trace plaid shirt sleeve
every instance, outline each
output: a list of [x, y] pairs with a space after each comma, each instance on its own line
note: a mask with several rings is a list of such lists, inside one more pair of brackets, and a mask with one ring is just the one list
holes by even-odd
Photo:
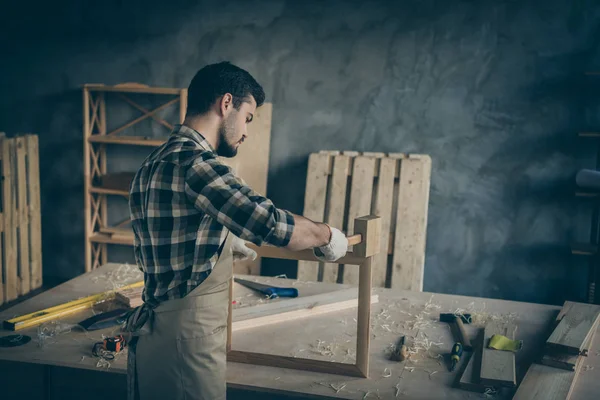
[[216, 157], [212, 156], [207, 158], [196, 160], [188, 169], [185, 176], [185, 192], [196, 208], [206, 213], [239, 237], [260, 246], [265, 242], [274, 246], [283, 247], [289, 243], [294, 229], [294, 219], [291, 213], [285, 210], [275, 207], [272, 201], [254, 191], [235, 176], [231, 168], [221, 162]]

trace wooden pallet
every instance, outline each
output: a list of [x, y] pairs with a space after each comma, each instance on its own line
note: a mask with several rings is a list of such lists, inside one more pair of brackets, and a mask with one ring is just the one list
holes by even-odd
[[[324, 221], [345, 232], [353, 232], [353, 221], [357, 216], [369, 214], [381, 216], [381, 252], [373, 258], [373, 286], [422, 291], [431, 168], [431, 158], [427, 155], [418, 155], [398, 153], [370, 153], [323, 151], [309, 156], [303, 216], [316, 221]], [[299, 261], [298, 279], [303, 280], [356, 284], [358, 280], [358, 271], [355, 266], [342, 266], [305, 261]]]
[[42, 286], [41, 229], [40, 194], [38, 144], [38, 135], [24, 135], [13, 138], [7, 138], [0, 133], [1, 185], [0, 195], [1, 199], [0, 230], [2, 234], [0, 249], [0, 304], [14, 300]]

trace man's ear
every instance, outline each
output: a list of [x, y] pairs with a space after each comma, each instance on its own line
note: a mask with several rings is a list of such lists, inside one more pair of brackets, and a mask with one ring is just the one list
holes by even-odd
[[226, 116], [230, 113], [233, 108], [233, 98], [231, 94], [229, 93], [225, 93], [221, 98], [219, 103], [219, 107], [220, 113], [222, 116]]

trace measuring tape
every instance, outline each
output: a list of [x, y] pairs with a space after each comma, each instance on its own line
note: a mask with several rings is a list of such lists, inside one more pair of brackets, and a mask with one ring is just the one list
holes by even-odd
[[110, 360], [114, 359], [114, 354], [118, 353], [124, 349], [127, 344], [125, 339], [123, 335], [118, 335], [118, 336], [106, 338], [101, 342], [95, 343], [92, 350], [92, 354], [97, 357], [101, 357]]

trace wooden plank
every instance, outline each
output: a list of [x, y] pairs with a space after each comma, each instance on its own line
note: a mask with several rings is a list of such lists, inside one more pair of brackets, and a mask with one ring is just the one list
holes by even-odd
[[531, 365], [512, 400], [568, 400], [571, 396], [576, 384], [577, 379], [583, 363], [579, 363], [577, 371], [569, 371], [535, 363]]
[[[350, 161], [350, 157], [343, 155], [338, 155], [333, 158], [333, 171], [329, 187], [329, 191], [327, 209], [325, 220], [329, 225], [341, 230], [343, 229], [346, 204], [346, 194]], [[329, 282], [333, 283], [337, 282], [339, 266], [337, 263], [325, 263], [323, 270], [323, 282]]]
[[187, 110], [188, 96], [188, 89], [181, 89], [179, 93], [180, 105], [180, 124], [183, 124], [185, 120]]
[[581, 354], [584, 349], [584, 345], [591, 335], [592, 329], [597, 326], [600, 313], [600, 306], [592, 304], [569, 302], [564, 304], [567, 309], [563, 317], [546, 342], [546, 346], [551, 349], [560, 350], [570, 354]]
[[39, 164], [39, 147], [37, 135], [26, 135], [27, 169], [27, 184], [29, 207], [28, 205], [29, 219], [29, 240], [31, 252], [30, 251], [31, 289], [34, 290], [40, 288], [43, 282], [42, 263], [41, 224], [41, 210]]
[[[358, 299], [356, 293], [353, 299], [341, 301], [335, 301], [330, 303], [310, 305], [291, 311], [279, 312], [272, 312], [266, 315], [258, 316], [251, 314], [245, 318], [241, 319], [237, 316], [236, 311], [242, 311], [245, 309], [233, 310], [233, 316], [234, 320], [232, 326], [233, 332], [262, 327], [289, 321], [293, 321], [297, 320], [341, 311], [358, 307]], [[378, 295], [372, 295], [370, 305], [378, 303], [379, 299]], [[262, 306], [247, 307], [254, 308]], [[287, 307], [293, 307], [292, 305]]]
[[17, 220], [16, 224], [18, 232], [18, 244], [17, 248], [18, 254], [18, 266], [20, 286], [19, 294], [22, 295], [29, 293], [31, 289], [31, 277], [29, 247], [29, 223], [27, 201], [27, 188], [28, 184], [26, 170], [26, 146], [24, 137], [18, 137], [15, 139], [16, 161], [16, 185], [14, 189], [17, 191]]
[[91, 203], [92, 197], [90, 193], [91, 179], [92, 174], [91, 149], [90, 143], [92, 130], [90, 126], [90, 93], [88, 88], [85, 86], [82, 92], [83, 98], [83, 137], [84, 166], [83, 170], [84, 178], [84, 240], [85, 272], [90, 272], [92, 269], [92, 247], [91, 236], [93, 232], [91, 220]]
[[90, 91], [105, 92], [139, 93], [154, 94], [168, 94], [175, 95], [179, 94], [182, 89], [177, 88], [152, 87], [148, 86], [139, 84], [126, 83], [128, 84], [120, 84], [111, 86], [102, 84], [86, 84], [83, 86]]
[[373, 265], [373, 285], [376, 287], [385, 287], [388, 270], [388, 255], [390, 248], [392, 209], [394, 193], [394, 177], [398, 162], [398, 160], [391, 158], [382, 158], [378, 161], [379, 167], [379, 176], [377, 182], [377, 188], [375, 192], [374, 207], [373, 214], [381, 217], [381, 232], [380, 243], [381, 245], [380, 252], [374, 256]]
[[[254, 119], [248, 126], [248, 137], [240, 147], [236, 156], [232, 158], [227, 158], [221, 157], [220, 160], [231, 167], [240, 178], [255, 191], [261, 195], [267, 196], [267, 187], [271, 131], [272, 117], [273, 107], [272, 103], [265, 103], [261, 107], [257, 108]], [[261, 265], [261, 261], [259, 257], [254, 261], [250, 260], [234, 261], [234, 273], [239, 274], [256, 275], [260, 275]]]
[[148, 137], [134, 136], [110, 136], [94, 134], [95, 135], [88, 136], [87, 141], [90, 143], [119, 144], [122, 145], [136, 145], [143, 146], [158, 147], [165, 143], [165, 139], [157, 139]]
[[500, 334], [514, 340], [517, 327], [512, 323], [507, 324], [499, 322], [493, 322], [486, 325], [484, 332], [484, 346], [482, 354], [482, 360], [480, 372], [481, 383], [493, 385], [500, 385], [510, 387], [516, 387], [515, 354], [509, 351], [504, 351], [487, 348], [490, 338], [495, 334]]
[[494, 387], [480, 382], [480, 373], [482, 358], [482, 354], [484, 338], [484, 329], [479, 329], [476, 339], [473, 342], [473, 350], [466, 363], [466, 365], [458, 381], [456, 386], [464, 390], [483, 393], [489, 388]]
[[415, 291], [423, 291], [423, 281], [427, 223], [431, 167], [431, 159], [427, 156], [411, 156], [401, 160], [399, 192], [398, 191], [397, 213], [395, 229], [395, 238], [391, 284], [391, 288]]
[[5, 262], [4, 266], [5, 278], [5, 301], [10, 301], [17, 298], [19, 289], [17, 271], [17, 263], [15, 217], [14, 206], [15, 208], [14, 197], [14, 139], [4, 139], [2, 142], [2, 165], [3, 171], [2, 175], [3, 187], [3, 205]]
[[[304, 204], [303, 216], [316, 222], [322, 222], [324, 218], [326, 199], [328, 180], [328, 172], [330, 168], [330, 156], [326, 154], [311, 154], [309, 158], [306, 185]], [[319, 262], [313, 262], [299, 261], [298, 266], [297, 279], [305, 281], [318, 281], [318, 276]]]
[[356, 365], [362, 372], [365, 377], [369, 377], [370, 356], [369, 351], [371, 338], [370, 331], [370, 325], [371, 305], [370, 301], [372, 289], [372, 257], [368, 257], [365, 261], [359, 268], [359, 281], [358, 286], [359, 290], [357, 324], [356, 359]]
[[[354, 158], [351, 183], [349, 208], [347, 216], [347, 233], [354, 233], [354, 220], [359, 217], [371, 214], [371, 205], [373, 186], [373, 182], [375, 167], [375, 158], [358, 156]], [[344, 272], [343, 283], [348, 284], [358, 284], [359, 272], [356, 267], [344, 265]]]
[[[561, 368], [566, 370], [575, 371], [583, 360], [584, 356], [565, 353], [556, 351], [544, 354], [540, 362], [541, 364], [557, 368]], [[592, 344], [597, 330], [594, 326], [591, 334], [584, 344], [581, 353], [587, 355], [588, 351]], [[564, 316], [566, 312], [571, 306], [563, 307], [560, 313], [558, 314], [554, 328], [554, 330]]]
[[269, 354], [248, 352], [232, 350], [227, 353], [227, 362], [242, 363], [267, 366], [279, 368], [288, 368], [309, 371], [315, 373], [337, 374], [347, 376], [364, 378], [364, 374], [356, 365], [334, 362], [283, 356]]

